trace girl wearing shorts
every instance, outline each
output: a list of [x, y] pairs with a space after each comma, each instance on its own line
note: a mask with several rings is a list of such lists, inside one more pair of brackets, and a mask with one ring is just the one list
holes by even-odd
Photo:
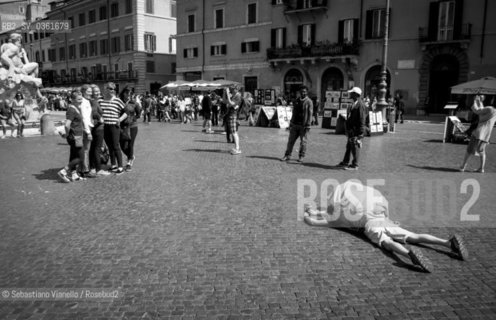
[[23, 137], [23, 131], [25, 123], [26, 118], [25, 113], [25, 102], [21, 93], [17, 92], [15, 99], [12, 103], [11, 107], [12, 111], [12, 115], [15, 120], [16, 120], [17, 124], [17, 136], [18, 138]]

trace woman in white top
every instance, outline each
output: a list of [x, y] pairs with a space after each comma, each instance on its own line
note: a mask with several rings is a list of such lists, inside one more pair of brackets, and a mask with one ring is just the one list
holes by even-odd
[[496, 122], [496, 109], [490, 106], [484, 107], [483, 103], [484, 99], [484, 95], [477, 95], [472, 106], [472, 111], [479, 116], [479, 122], [477, 128], [473, 131], [464, 159], [462, 166], [460, 167], [460, 171], [464, 172], [470, 156], [474, 155], [480, 157], [480, 167], [475, 171], [482, 173], [484, 172], [486, 157], [485, 148], [489, 142], [492, 130]]

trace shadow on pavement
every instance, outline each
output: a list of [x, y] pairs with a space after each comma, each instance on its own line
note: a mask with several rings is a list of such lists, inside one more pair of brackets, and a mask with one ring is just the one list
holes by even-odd
[[407, 166], [418, 169], [421, 169], [435, 171], [454, 172], [458, 172], [460, 171], [456, 168], [439, 167], [425, 166], [407, 165]]
[[416, 246], [427, 249], [432, 250], [438, 253], [443, 254], [451, 258], [458, 260], [463, 261], [458, 255], [453, 252], [444, 250], [426, 245], [422, 244], [416, 244]]
[[443, 143], [443, 140], [441, 139], [430, 139], [428, 140], [424, 140], [424, 142], [431, 143]]
[[225, 141], [209, 140], [194, 140], [194, 142], [199, 142], [214, 143], [228, 143]]
[[204, 152], [221, 153], [229, 153], [229, 150], [213, 149], [186, 149], [182, 151], [191, 152]]
[[181, 132], [190, 132], [197, 133], [201, 133], [201, 131], [195, 130], [181, 130]]
[[32, 175], [38, 180], [54, 180], [54, 181], [62, 183], [59, 178], [57, 173], [61, 169], [59, 168], [49, 168], [51, 169], [46, 169], [41, 171], [41, 173]]
[[249, 158], [260, 159], [269, 160], [280, 161], [280, 159], [276, 157], [260, 156], [248, 156], [245, 158]]
[[314, 168], [326, 169], [335, 170], [344, 170], [344, 168], [335, 166], [332, 166], [315, 163], [309, 163], [303, 162], [301, 165]]

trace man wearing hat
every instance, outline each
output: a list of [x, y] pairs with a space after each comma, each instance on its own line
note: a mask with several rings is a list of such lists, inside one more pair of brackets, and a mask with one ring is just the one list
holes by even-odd
[[[354, 101], [351, 107], [348, 108], [347, 113], [347, 117], [345, 125], [346, 127], [347, 142], [345, 155], [343, 161], [337, 165], [339, 167], [343, 167], [347, 170], [358, 170], [359, 166], [359, 150], [361, 147], [361, 139], [363, 138], [366, 131], [366, 116], [367, 114], [365, 105], [361, 98], [362, 90], [358, 87], [353, 87], [349, 92], [351, 97]], [[354, 156], [351, 165], [350, 163], [350, 155]]]

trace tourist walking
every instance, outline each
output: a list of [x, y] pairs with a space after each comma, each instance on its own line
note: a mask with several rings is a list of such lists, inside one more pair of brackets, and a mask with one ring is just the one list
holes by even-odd
[[231, 150], [231, 155], [238, 155], [242, 153], [240, 149], [240, 145], [238, 131], [238, 111], [242, 104], [243, 99], [239, 87], [235, 86], [233, 89], [232, 97], [228, 87], [226, 88], [224, 93], [225, 101], [227, 105], [228, 129], [226, 132], [227, 135], [231, 134], [235, 145], [235, 148]]

